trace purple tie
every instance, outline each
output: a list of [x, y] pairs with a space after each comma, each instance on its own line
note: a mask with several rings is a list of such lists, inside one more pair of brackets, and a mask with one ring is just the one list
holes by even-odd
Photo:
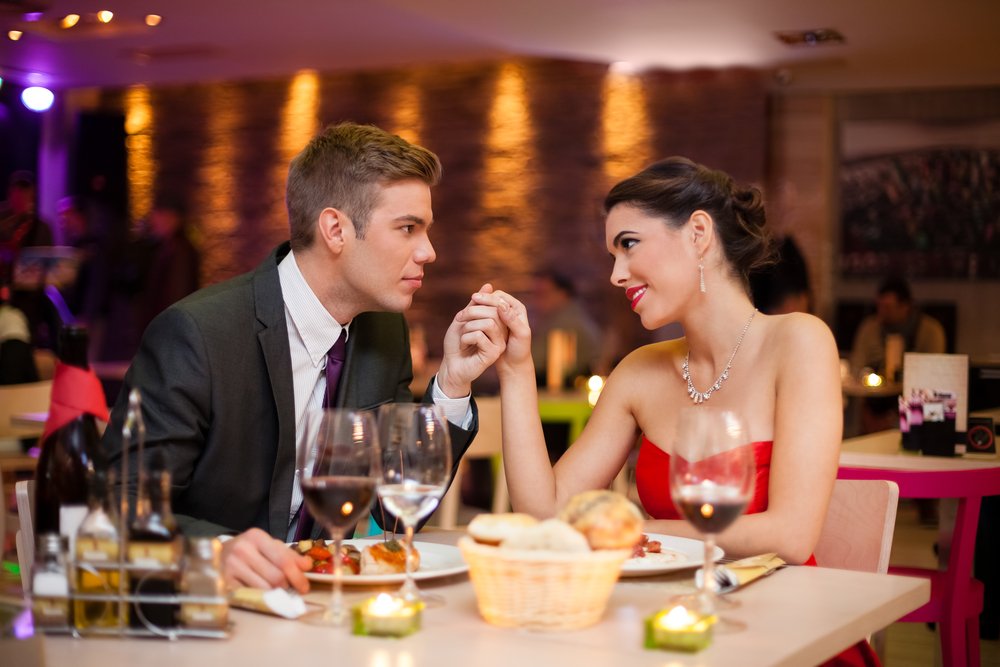
[[[346, 330], [343, 330], [337, 340], [327, 353], [327, 363], [325, 372], [327, 384], [323, 404], [324, 408], [335, 407], [340, 378], [346, 354]], [[315, 522], [303, 503], [300, 506], [298, 514], [299, 519], [296, 530], [295, 537], [296, 541], [309, 538]]]
[[337, 340], [327, 353], [327, 363], [325, 372], [327, 384], [323, 405], [324, 408], [336, 406], [336, 401], [339, 385], [339, 381], [343, 367], [346, 354], [346, 330], [343, 330]]

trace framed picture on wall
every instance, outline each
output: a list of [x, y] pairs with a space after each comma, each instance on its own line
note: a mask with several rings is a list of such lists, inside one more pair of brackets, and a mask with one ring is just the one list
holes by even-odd
[[841, 162], [839, 175], [841, 218], [840, 269], [843, 277], [859, 278], [901, 274], [917, 279], [1000, 279], [1000, 121], [958, 124], [879, 120], [845, 122], [841, 128]]

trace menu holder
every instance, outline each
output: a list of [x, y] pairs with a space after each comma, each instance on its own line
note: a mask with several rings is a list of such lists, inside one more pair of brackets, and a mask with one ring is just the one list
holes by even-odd
[[904, 355], [903, 393], [899, 400], [900, 426], [903, 448], [935, 456], [953, 456], [965, 453], [964, 436], [967, 429], [968, 407], [968, 355], [908, 353]]

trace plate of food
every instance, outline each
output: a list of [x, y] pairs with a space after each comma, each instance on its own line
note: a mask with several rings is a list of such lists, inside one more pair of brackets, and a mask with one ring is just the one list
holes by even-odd
[[[657, 575], [672, 571], [698, 567], [703, 564], [704, 554], [704, 543], [699, 540], [652, 533], [643, 534], [643, 539], [636, 547], [636, 554], [622, 564], [620, 577], [636, 577]], [[717, 546], [714, 553], [716, 562], [724, 556], [724, 551]]]
[[[396, 540], [385, 541], [381, 538], [374, 538], [343, 540], [342, 545], [342, 584], [347, 585], [376, 585], [403, 582], [405, 577], [405, 551], [402, 543]], [[432, 579], [466, 572], [468, 568], [457, 547], [416, 541], [414, 545], [416, 552], [413, 576], [415, 580]], [[313, 566], [306, 574], [308, 579], [321, 582], [333, 582], [332, 540], [302, 540], [288, 546], [313, 559]]]

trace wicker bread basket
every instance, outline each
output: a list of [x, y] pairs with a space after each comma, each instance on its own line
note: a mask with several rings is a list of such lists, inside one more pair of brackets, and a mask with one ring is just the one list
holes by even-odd
[[538, 630], [564, 630], [586, 627], [600, 620], [619, 574], [622, 563], [631, 555], [631, 550], [603, 550], [583, 554], [542, 551], [508, 550], [480, 544], [466, 536], [459, 540], [458, 545], [467, 564], [481, 615], [491, 624], [509, 627], [520, 627]]

